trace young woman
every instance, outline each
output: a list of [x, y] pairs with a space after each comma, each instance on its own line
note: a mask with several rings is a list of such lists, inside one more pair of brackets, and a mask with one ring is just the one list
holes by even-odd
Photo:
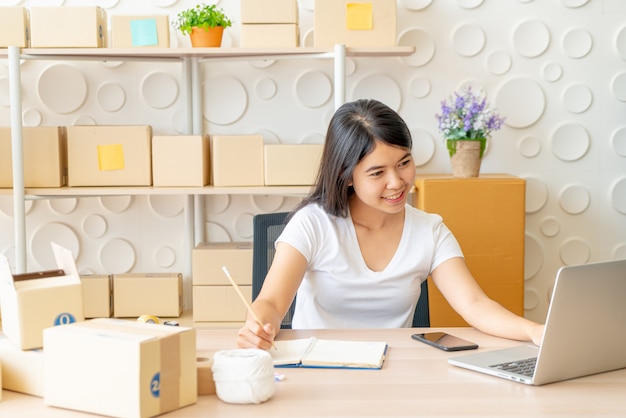
[[420, 291], [420, 285], [429, 275], [453, 308], [472, 326], [486, 333], [511, 339], [530, 340], [539, 345], [543, 331], [543, 326], [512, 313], [491, 299], [482, 291], [466, 266], [461, 249], [454, 237], [438, 215], [425, 213], [406, 203], [416, 172], [411, 152], [412, 141], [409, 129], [397, 113], [377, 100], [358, 100], [343, 105], [335, 113], [330, 123], [316, 185], [313, 191], [295, 210], [281, 235], [277, 240], [275, 257], [253, 308], [265, 325], [261, 327], [250, 315], [238, 334], [237, 346], [268, 349], [280, 329], [280, 323], [295, 297], [296, 306], [292, 324], [293, 328], [377, 328], [410, 327]]

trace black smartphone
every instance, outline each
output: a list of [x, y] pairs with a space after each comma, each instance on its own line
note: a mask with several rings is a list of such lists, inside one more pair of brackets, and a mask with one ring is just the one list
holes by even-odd
[[443, 332], [427, 332], [429, 333], [413, 334], [412, 338], [416, 340], [427, 344], [445, 351], [456, 351], [477, 349], [478, 345], [469, 341], [460, 338]]

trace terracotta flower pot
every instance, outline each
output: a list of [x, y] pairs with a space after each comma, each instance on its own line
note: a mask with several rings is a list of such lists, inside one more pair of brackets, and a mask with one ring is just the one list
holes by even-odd
[[190, 34], [190, 38], [192, 47], [220, 47], [222, 39], [224, 27], [218, 26], [212, 28], [210, 27], [206, 29], [202, 28], [194, 27]]
[[448, 149], [452, 152], [453, 148], [455, 151], [450, 158], [452, 173], [455, 177], [478, 177], [480, 171], [480, 167], [482, 159], [482, 153], [481, 148], [483, 146], [480, 140], [448, 140]]

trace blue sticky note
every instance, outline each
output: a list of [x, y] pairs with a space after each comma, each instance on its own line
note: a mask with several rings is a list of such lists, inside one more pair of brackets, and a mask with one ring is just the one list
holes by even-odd
[[151, 46], [158, 45], [158, 39], [156, 21], [155, 19], [143, 19], [139, 20], [131, 20], [130, 23], [132, 42], [132, 46]]

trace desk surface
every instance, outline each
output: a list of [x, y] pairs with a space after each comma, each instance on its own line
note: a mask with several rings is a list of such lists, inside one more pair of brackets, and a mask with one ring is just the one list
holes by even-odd
[[[447, 358], [458, 354], [444, 352], [411, 339], [410, 335], [419, 329], [395, 329], [391, 330], [360, 330], [282, 331], [280, 338], [300, 338], [311, 335], [332, 339], [367, 340], [386, 341], [389, 345], [388, 355], [382, 370], [290, 369], [280, 369], [286, 378], [277, 384], [275, 396], [261, 405], [235, 405], [222, 402], [215, 395], [199, 397], [196, 404], [162, 415], [168, 417], [322, 417], [326, 416], [343, 417], [475, 416], [480, 417], [490, 416], [579, 417], [626, 416], [626, 369], [537, 387], [530, 386], [458, 368], [447, 363]], [[24, 395], [5, 390], [0, 405], [0, 415], [8, 417], [86, 417], [85, 413], [44, 406], [41, 398]], [[230, 329], [215, 330], [198, 328], [198, 357], [207, 357], [217, 350], [234, 348], [236, 330]], [[469, 328], [434, 328], [430, 330], [442, 330], [480, 344], [479, 351], [516, 345], [520, 343], [488, 336]]]

